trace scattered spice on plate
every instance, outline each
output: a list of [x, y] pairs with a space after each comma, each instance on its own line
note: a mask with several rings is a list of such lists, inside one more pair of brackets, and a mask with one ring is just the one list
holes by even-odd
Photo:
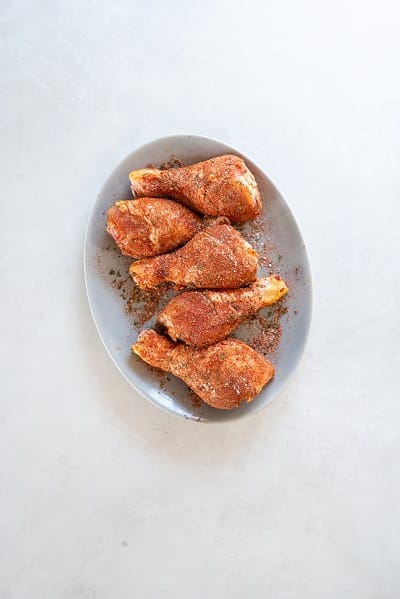
[[141, 290], [133, 281], [127, 271], [125, 279], [122, 276], [120, 270], [116, 270], [112, 267], [108, 272], [112, 278], [111, 283], [111, 287], [118, 291], [120, 296], [125, 301], [125, 310], [127, 314], [132, 316], [134, 325], [139, 327], [143, 325], [157, 313], [161, 309], [160, 305], [160, 301], [166, 293], [166, 286], [165, 285], [153, 290], [147, 291]]
[[263, 311], [251, 319], [256, 325], [257, 332], [253, 338], [249, 339], [248, 343], [252, 348], [261, 353], [273, 361], [277, 357], [277, 353], [282, 335], [282, 330], [281, 319], [283, 315], [287, 314], [288, 309], [283, 300], [268, 308], [268, 312]]
[[184, 166], [184, 165], [183, 161], [174, 155], [172, 155], [168, 161], [164, 161], [159, 165], [158, 166], [151, 163], [147, 164], [145, 168], [156, 168], [161, 170], [165, 170], [173, 168], [179, 168]]
[[[274, 269], [274, 266], [272, 257], [276, 252], [276, 248], [272, 240], [271, 233], [271, 223], [261, 215], [256, 218], [241, 225], [238, 228], [245, 239], [252, 245], [259, 255], [259, 262], [260, 266], [266, 267], [272, 272], [273, 269], [275, 273], [281, 269], [278, 268]], [[283, 257], [279, 254], [278, 260], [279, 261]]]

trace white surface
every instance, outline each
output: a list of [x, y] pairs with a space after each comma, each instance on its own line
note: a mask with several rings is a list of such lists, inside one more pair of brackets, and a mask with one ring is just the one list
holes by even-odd
[[[189, 3], [168, 2], [1, 2], [1, 20], [1, 294], [0, 519], [0, 599], [40, 598], [225, 597], [396, 599], [400, 596], [399, 543], [399, 414], [399, 298], [400, 90], [398, 72], [398, 6], [396, 2], [216, 2]], [[108, 359], [89, 316], [82, 275], [83, 236], [89, 211], [99, 189], [112, 167], [133, 148], [155, 137], [176, 132], [196, 132], [224, 139], [255, 159], [269, 173], [295, 210], [309, 246], [315, 283], [314, 321], [305, 357], [287, 391], [258, 417], [218, 427], [192, 424], [170, 417], [135, 396]]]

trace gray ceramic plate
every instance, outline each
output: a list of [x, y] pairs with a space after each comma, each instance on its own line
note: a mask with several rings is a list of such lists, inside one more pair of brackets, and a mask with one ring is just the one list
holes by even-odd
[[[277, 397], [293, 372], [303, 352], [310, 324], [312, 300], [311, 274], [304, 242], [296, 221], [288, 205], [266, 174], [248, 158], [234, 148], [213, 139], [191, 135], [178, 135], [157, 139], [134, 151], [117, 166], [104, 184], [96, 201], [89, 220], [85, 244], [85, 275], [88, 298], [93, 317], [100, 336], [110, 356], [127, 381], [149, 401], [173, 414], [197, 421], [224, 421], [242, 417], [260, 410]], [[133, 290], [133, 285], [127, 274], [131, 259], [122, 256], [113, 241], [105, 231], [106, 210], [117, 199], [127, 199], [131, 197], [128, 174], [131, 170], [142, 168], [149, 164], [158, 165], [174, 156], [187, 165], [225, 153], [233, 153], [242, 157], [254, 174], [262, 195], [264, 208], [260, 226], [261, 234], [256, 234], [258, 248], [268, 253], [267, 265], [260, 269], [260, 275], [278, 271], [289, 285], [290, 291], [285, 301], [286, 313], [281, 317], [282, 335], [278, 350], [271, 358], [276, 367], [276, 375], [253, 402], [231, 411], [222, 411], [211, 408], [196, 399], [184, 384], [171, 375], [161, 375], [131, 353], [130, 348], [137, 338], [138, 331], [154, 325], [155, 318], [138, 325], [136, 315], [128, 310], [126, 302]], [[256, 333], [248, 323], [240, 328], [235, 335], [247, 341]]]

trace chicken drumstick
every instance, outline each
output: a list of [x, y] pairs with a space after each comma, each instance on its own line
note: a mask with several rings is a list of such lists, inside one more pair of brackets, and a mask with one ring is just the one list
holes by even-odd
[[267, 278], [260, 279], [248, 287], [237, 289], [217, 291], [206, 290], [185, 292], [171, 300], [158, 316], [158, 321], [165, 326], [170, 337], [175, 341], [179, 339], [190, 345], [197, 346], [206, 346], [221, 340], [228, 336], [244, 319], [254, 314], [263, 307], [274, 304], [286, 294], [288, 289], [283, 280], [277, 275], [272, 275]]
[[212, 288], [237, 288], [255, 281], [258, 262], [258, 254], [231, 225], [217, 224], [197, 233], [185, 246], [172, 253], [139, 260], [133, 263], [130, 268], [130, 273], [141, 289], [150, 289], [164, 282], [172, 282], [179, 287]]
[[159, 255], [173, 250], [187, 242], [192, 236], [202, 228], [204, 221], [190, 210], [173, 200], [156, 198], [142, 198], [135, 200], [118, 201], [108, 210], [107, 219], [107, 231], [113, 237], [123, 254], [136, 258], [141, 257]]
[[153, 330], [148, 329], [140, 333], [137, 341], [132, 347], [133, 352], [150, 365], [171, 373], [180, 378], [205, 402], [213, 407], [227, 410], [238, 407], [244, 402], [250, 403], [274, 375], [274, 367], [270, 362], [240, 340], [230, 338], [205, 348], [193, 348], [182, 343], [175, 343], [166, 337], [158, 334]]
[[132, 192], [135, 197], [147, 196], [152, 197], [160, 197], [169, 196], [181, 202], [197, 212], [213, 216], [223, 215], [227, 217], [234, 223], [242, 222], [254, 218], [261, 213], [262, 206], [260, 193], [254, 177], [242, 159], [233, 155], [223, 155], [209, 160], [185, 167], [162, 170], [150, 168], [133, 171], [129, 175], [131, 183]]

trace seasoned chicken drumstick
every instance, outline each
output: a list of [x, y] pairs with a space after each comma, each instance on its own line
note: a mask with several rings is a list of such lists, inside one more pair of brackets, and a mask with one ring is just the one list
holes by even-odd
[[250, 403], [274, 375], [274, 367], [269, 361], [241, 341], [230, 338], [205, 348], [193, 348], [182, 343], [176, 343], [150, 329], [141, 332], [137, 341], [131, 349], [143, 360], [150, 365], [171, 373], [180, 378], [205, 402], [213, 407], [228, 410], [239, 406], [244, 402]]
[[214, 216], [222, 215], [227, 217], [234, 223], [242, 222], [254, 218], [261, 213], [262, 206], [260, 194], [254, 177], [242, 159], [233, 155], [223, 155], [209, 160], [185, 167], [162, 170], [150, 168], [133, 171], [129, 174], [133, 196], [163, 197], [168, 196], [173, 197], [192, 209], [203, 214]]
[[141, 198], [137, 200], [118, 201], [108, 210], [107, 219], [107, 231], [113, 237], [123, 254], [133, 257], [141, 257], [159, 255], [173, 250], [187, 242], [193, 235], [201, 229], [204, 224], [202, 219], [187, 208], [172, 200], [156, 198]]
[[231, 225], [218, 224], [199, 232], [183, 247], [172, 253], [139, 260], [133, 263], [130, 268], [130, 273], [141, 289], [150, 289], [164, 282], [172, 282], [179, 287], [212, 288], [237, 288], [255, 281], [258, 262], [258, 254]]
[[185, 292], [171, 300], [158, 316], [158, 321], [165, 326], [170, 337], [174, 340], [179, 339], [190, 345], [197, 346], [206, 346], [221, 340], [228, 336], [244, 319], [254, 314], [261, 308], [275, 303], [287, 293], [288, 289], [283, 280], [278, 275], [272, 275], [266, 278], [260, 279], [246, 288], [217, 291], [206, 290]]

